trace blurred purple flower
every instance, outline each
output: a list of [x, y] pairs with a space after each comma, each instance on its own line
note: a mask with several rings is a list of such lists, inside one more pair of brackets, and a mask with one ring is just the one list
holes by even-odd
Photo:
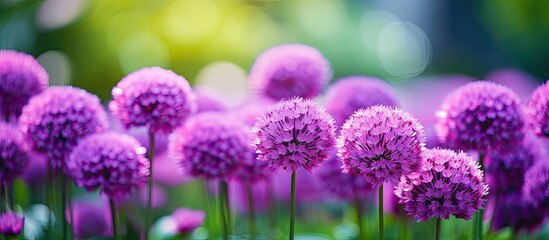
[[[230, 202], [234, 207], [237, 212], [243, 213], [248, 212], [248, 202], [246, 188], [248, 184], [243, 182], [237, 181], [230, 181], [229, 184], [230, 192]], [[253, 198], [254, 210], [258, 211], [262, 211], [266, 210], [270, 201], [274, 201], [274, 199], [270, 200], [268, 199], [269, 195], [269, 191], [273, 190], [267, 188], [268, 181], [262, 181], [251, 184]]]
[[525, 72], [517, 69], [512, 69], [497, 69], [487, 74], [486, 79], [503, 85], [508, 87], [513, 90], [523, 99], [528, 99], [536, 87], [538, 80], [532, 76]]
[[389, 213], [390, 213], [395, 217], [403, 219], [407, 219], [407, 218], [411, 217], [406, 214], [404, 207], [404, 205], [400, 204], [399, 203], [399, 198], [395, 193], [395, 189], [396, 185], [389, 183], [383, 189], [383, 202], [384, 212]]
[[196, 115], [188, 120], [184, 125], [176, 129], [171, 136], [169, 148], [173, 159], [178, 162], [185, 173], [195, 177], [202, 177], [208, 179], [224, 179], [231, 178], [240, 164], [248, 161], [254, 157], [251, 148], [250, 141], [251, 137], [245, 126], [228, 115], [220, 113], [209, 112]]
[[340, 133], [338, 140], [338, 155], [342, 162], [344, 173], [361, 175], [364, 179], [374, 187], [378, 187], [386, 182], [397, 183], [400, 177], [414, 171], [419, 170], [422, 162], [422, 158], [421, 153], [424, 147], [424, 142], [423, 127], [412, 115], [397, 108], [378, 105], [365, 109], [359, 110], [348, 119], [342, 127]]
[[113, 99], [109, 104], [109, 108], [116, 117], [120, 119], [127, 128], [134, 126], [146, 126], [155, 132], [170, 132], [175, 128], [183, 123], [196, 109], [195, 96], [191, 89], [187, 80], [171, 71], [163, 69], [159, 67], [150, 67], [141, 69], [130, 74], [123, 78], [112, 91]]
[[[109, 130], [126, 134], [131, 136], [138, 140], [141, 146], [149, 146], [149, 135], [147, 127], [141, 126], [143, 127], [138, 127], [128, 128], [124, 127], [120, 120], [113, 116], [113, 114], [109, 114], [109, 119], [110, 125]], [[163, 154], [167, 151], [169, 139], [169, 133], [157, 132], [154, 137], [155, 141], [154, 149], [155, 159], [155, 166], [156, 164], [156, 156]]]
[[294, 171], [301, 167], [310, 172], [323, 161], [330, 157], [334, 151], [335, 141], [335, 130], [333, 118], [327, 114], [323, 108], [310, 100], [304, 100], [301, 98], [293, 98], [288, 100], [283, 100], [270, 107], [264, 115], [258, 119], [252, 130], [254, 137], [253, 144], [257, 149], [258, 159], [268, 162], [271, 167], [276, 168], [281, 168], [288, 171]]
[[176, 232], [181, 235], [186, 235], [192, 233], [194, 230], [202, 225], [205, 219], [206, 215], [204, 211], [200, 210], [193, 210], [185, 208], [178, 208], [171, 214], [171, 218], [174, 223], [176, 228]]
[[[523, 196], [520, 191], [515, 191], [507, 192], [501, 195], [498, 201], [497, 208], [495, 217], [487, 216], [494, 220], [493, 221], [491, 227], [492, 231], [498, 231], [506, 227], [511, 227], [514, 231], [519, 232], [523, 231], [532, 233], [540, 228], [546, 220], [546, 213], [542, 211], [530, 201]], [[495, 206], [494, 199], [489, 202], [489, 207], [492, 208]], [[493, 210], [488, 209], [487, 213], [493, 213]]]
[[360, 109], [365, 109], [371, 106], [377, 105], [394, 106], [398, 106], [396, 94], [391, 85], [377, 78], [364, 76], [351, 76], [336, 80], [336, 82], [327, 92], [325, 101], [326, 111], [333, 116], [337, 126], [341, 126], [354, 112]]
[[510, 89], [501, 85], [486, 81], [478, 81], [464, 85], [449, 94], [442, 105], [441, 111], [437, 113], [439, 120], [437, 127], [437, 131], [441, 141], [444, 145], [453, 149], [457, 149], [465, 151], [474, 150], [485, 153], [491, 150], [503, 151], [511, 148], [517, 145], [521, 140], [523, 136], [522, 132], [523, 124], [521, 110], [521, 102], [518, 96]]
[[0, 119], [10, 123], [12, 118], [17, 118], [21, 113], [22, 109], [28, 102], [31, 97], [43, 91], [48, 86], [48, 75], [43, 67], [30, 55], [10, 50], [0, 50]]
[[331, 158], [322, 163], [318, 169], [314, 174], [318, 179], [321, 185], [322, 190], [342, 200], [352, 201], [368, 197], [373, 196], [374, 189], [372, 185], [366, 182], [362, 176], [346, 174], [341, 172], [341, 162], [338, 157], [334, 154]]
[[25, 218], [23, 215], [20, 215], [13, 212], [8, 212], [0, 214], [0, 235], [8, 237], [14, 237], [19, 235], [23, 229]]
[[488, 187], [484, 182], [482, 172], [478, 163], [465, 153], [461, 152], [457, 153], [451, 150], [437, 148], [423, 151], [425, 161], [421, 170], [401, 177], [400, 183], [395, 189], [395, 194], [400, 198], [399, 203], [404, 204], [407, 213], [414, 216], [419, 221], [425, 221], [431, 218], [441, 218], [448, 219], [450, 215], [467, 220], [471, 219], [471, 216], [481, 208], [488, 193]]
[[75, 236], [79, 239], [87, 239], [93, 237], [108, 237], [112, 236], [112, 223], [109, 205], [108, 202], [105, 198], [95, 198], [92, 200], [76, 199], [72, 201], [72, 217], [74, 217], [74, 221], [72, 221], [70, 211], [66, 212], [67, 216], [66, 217], [67, 221], [71, 224]]
[[526, 197], [531, 201], [537, 206], [547, 209], [549, 209], [549, 162], [545, 161], [539, 161], [527, 171], [525, 175], [525, 182], [523, 187], [523, 191]]
[[18, 128], [5, 123], [0, 122], [0, 184], [7, 184], [11, 186], [12, 181], [26, 170], [29, 160], [29, 149]]
[[256, 59], [250, 71], [249, 79], [251, 88], [258, 91], [262, 94], [276, 100], [284, 99], [293, 97], [312, 98], [316, 97], [322, 90], [332, 76], [330, 65], [324, 56], [316, 49], [310, 46], [299, 44], [285, 44], [270, 48], [259, 55]]
[[546, 82], [545, 84], [539, 86], [533, 93], [530, 100], [527, 104], [527, 112], [528, 116], [527, 121], [529, 125], [534, 131], [538, 135], [544, 137], [549, 137], [549, 83]]
[[[171, 157], [169, 152], [165, 151], [164, 153], [159, 154], [155, 154], [154, 162], [153, 175], [154, 181], [162, 184], [168, 186], [174, 187], [180, 185], [185, 182], [191, 180], [192, 177], [187, 174], [183, 172], [179, 164]], [[153, 194], [153, 198], [155, 197]], [[154, 198], [153, 201], [154, 204]]]
[[203, 91], [199, 89], [194, 89], [193, 91], [195, 95], [196, 103], [196, 113], [208, 112], [212, 111], [217, 112], [219, 112], [227, 110], [227, 107], [222, 103], [215, 99], [211, 97]]
[[88, 191], [99, 190], [110, 198], [118, 201], [146, 182], [149, 172], [149, 161], [144, 156], [146, 149], [140, 146], [138, 142], [133, 138], [123, 134], [112, 132], [107, 132], [93, 135], [82, 140], [74, 150], [71, 155], [67, 165], [68, 170], [78, 186], [83, 187]]
[[46, 155], [53, 169], [58, 169], [62, 167], [67, 159], [69, 154], [82, 138], [95, 133], [104, 131], [108, 126], [106, 114], [97, 96], [91, 94], [81, 89], [73, 87], [50, 87], [38, 95], [34, 96], [24, 108], [19, 119], [20, 128], [33, 145], [34, 149]]

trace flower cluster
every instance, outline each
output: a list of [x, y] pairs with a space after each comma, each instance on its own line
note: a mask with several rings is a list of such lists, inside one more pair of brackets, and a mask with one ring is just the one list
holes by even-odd
[[486, 81], [478, 81], [463, 85], [449, 94], [444, 101], [441, 110], [437, 113], [439, 120], [437, 127], [437, 131], [440, 139], [443, 144], [448, 147], [465, 151], [472, 150], [476, 150], [485, 153], [491, 150], [498, 150], [503, 151], [511, 148], [518, 144], [523, 136], [522, 130], [523, 126], [523, 122], [522, 118], [520, 100], [516, 93], [507, 87]]
[[338, 149], [338, 155], [341, 159], [344, 173], [355, 174], [363, 176], [367, 182], [371, 184], [375, 187], [379, 187], [385, 182], [397, 183], [400, 177], [411, 172], [419, 170], [422, 162], [422, 158], [421, 154], [424, 147], [424, 143], [423, 128], [420, 124], [412, 115], [394, 107], [389, 107], [377, 105], [366, 109], [362, 109], [353, 114], [345, 123], [342, 127], [337, 143]]
[[319, 94], [332, 75], [330, 65], [321, 53], [316, 49], [307, 45], [297, 44], [287, 44], [274, 47], [267, 50], [257, 57], [250, 71], [249, 79], [251, 87], [264, 95], [277, 100], [294, 97], [313, 98]]
[[310, 100], [304, 100], [301, 98], [292, 98], [292, 99], [280, 101], [273, 106], [261, 117], [257, 121], [252, 130], [254, 137], [253, 144], [257, 149], [258, 159], [266, 161], [274, 168], [283, 168], [284, 170], [293, 171], [301, 167], [309, 171], [318, 166], [321, 162], [330, 157], [334, 150], [335, 140], [334, 134], [335, 130], [333, 118], [328, 115], [323, 108], [319, 106]]
[[149, 161], [144, 156], [146, 149], [140, 146], [137, 140], [129, 136], [123, 134], [111, 132], [107, 132], [90, 136], [82, 140], [74, 150], [71, 155], [67, 165], [68, 170], [78, 186], [83, 187], [88, 191], [93, 191], [98, 189], [114, 200], [120, 200], [127, 195], [133, 190], [146, 183], [149, 172]]
[[22, 174], [29, 161], [28, 147], [19, 130], [7, 124], [0, 122], [0, 184], [8, 183], [9, 184], [18, 176]]
[[19, 119], [20, 128], [32, 144], [35, 150], [46, 154], [50, 162], [51, 166], [55, 169], [61, 168], [71, 151], [77, 144], [80, 139], [94, 133], [104, 131], [108, 126], [106, 114], [104, 109], [97, 97], [81, 89], [73, 87], [50, 87], [40, 94], [33, 97], [23, 109], [22, 113]]
[[540, 161], [527, 171], [525, 175], [525, 181], [523, 189], [525, 194], [528, 199], [532, 201], [538, 206], [545, 208], [549, 208], [549, 163]]
[[465, 153], [461, 152], [457, 153], [451, 150], [434, 148], [423, 152], [425, 161], [421, 170], [401, 177], [400, 183], [395, 189], [395, 194], [400, 198], [399, 202], [405, 206], [406, 212], [421, 221], [425, 221], [432, 217], [448, 219], [450, 215], [469, 220], [474, 213], [481, 208], [485, 201], [485, 197], [488, 193], [488, 187], [484, 182], [482, 172], [478, 163]]
[[0, 235], [2, 235], [8, 237], [12, 237], [16, 236], [20, 234], [23, 228], [25, 219], [24, 216], [17, 214], [13, 212], [8, 212], [0, 215]]
[[549, 137], [549, 84], [545, 83], [537, 88], [533, 93], [530, 100], [527, 104], [528, 121], [529, 125], [533, 128], [535, 133], [540, 136]]
[[196, 110], [195, 98], [191, 88], [187, 80], [171, 71], [156, 67], [150, 67], [141, 69], [130, 74], [123, 78], [112, 91], [113, 99], [109, 104], [109, 108], [117, 118], [119, 118], [126, 127], [137, 126], [146, 126], [155, 132], [171, 132], [174, 128], [178, 126]]

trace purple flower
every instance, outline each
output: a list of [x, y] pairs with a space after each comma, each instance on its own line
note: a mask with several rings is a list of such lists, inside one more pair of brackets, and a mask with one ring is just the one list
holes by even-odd
[[[529, 232], [533, 232], [542, 226], [546, 219], [546, 213], [542, 211], [534, 204], [523, 196], [520, 191], [507, 192], [501, 195], [495, 212], [496, 216], [492, 217], [493, 221], [491, 227], [493, 231], [497, 231], [506, 227], [510, 227], [517, 232], [525, 231]], [[493, 201], [489, 203], [492, 208], [496, 205]], [[492, 213], [494, 211], [487, 211], [488, 213]]]
[[351, 76], [337, 80], [335, 84], [327, 92], [325, 101], [326, 111], [334, 117], [337, 126], [341, 126], [354, 112], [360, 109], [376, 105], [397, 106], [397, 98], [394, 89], [387, 83], [377, 78], [362, 76]]
[[534, 91], [530, 100], [527, 104], [527, 111], [528, 117], [527, 119], [528, 123], [533, 129], [536, 134], [543, 137], [549, 137], [549, 85], [546, 81], [546, 83], [540, 86]]
[[196, 107], [195, 98], [187, 80], [171, 71], [156, 67], [150, 67], [136, 71], [124, 77], [112, 91], [113, 99], [109, 104], [109, 108], [117, 118], [118, 117], [127, 128], [134, 126], [146, 126], [155, 132], [170, 132], [184, 121], [194, 112]]
[[476, 150], [485, 153], [491, 150], [497, 150], [502, 151], [511, 148], [519, 143], [523, 136], [522, 132], [523, 124], [521, 117], [521, 107], [519, 98], [510, 88], [487, 81], [479, 81], [466, 84], [455, 90], [448, 95], [442, 105], [442, 109], [437, 113], [439, 120], [437, 127], [437, 131], [441, 141], [445, 146], [466, 151], [471, 150]]
[[149, 161], [144, 156], [146, 149], [140, 146], [137, 140], [129, 136], [123, 134], [112, 132], [107, 132], [90, 136], [82, 140], [74, 150], [70, 156], [67, 166], [68, 170], [78, 186], [83, 187], [88, 191], [93, 191], [98, 189], [109, 197], [115, 200], [120, 200], [125, 196], [131, 193], [132, 189], [137, 188], [148, 181], [149, 167]]
[[341, 172], [341, 162], [335, 154], [332, 157], [321, 164], [318, 170], [315, 174], [319, 181], [323, 190], [340, 199], [352, 201], [358, 199], [363, 199], [372, 195], [373, 191], [373, 186], [365, 181], [361, 176], [346, 174]]
[[87, 239], [93, 237], [108, 237], [112, 236], [112, 221], [108, 201], [104, 198], [95, 198], [92, 200], [77, 199], [72, 202], [72, 217], [74, 217], [74, 222], [71, 218], [70, 211], [66, 211], [66, 218], [72, 226], [74, 231], [74, 235], [79, 239]]
[[525, 182], [523, 188], [523, 190], [527, 198], [532, 201], [538, 206], [545, 208], [549, 208], [549, 163], [545, 161], [539, 161], [526, 172], [525, 177]]
[[514, 90], [518, 94], [521, 99], [528, 99], [538, 84], [538, 79], [537, 79], [528, 73], [518, 69], [506, 68], [508, 69], [502, 68], [504, 69], [497, 69], [488, 73], [485, 79], [504, 85]]
[[5, 184], [11, 185], [11, 182], [18, 176], [22, 174], [27, 167], [29, 158], [28, 147], [19, 129], [15, 128], [10, 125], [0, 122], [0, 184]]
[[276, 100], [284, 99], [293, 97], [312, 98], [316, 97], [322, 90], [332, 76], [330, 65], [323, 55], [316, 48], [301, 44], [286, 44], [273, 47], [267, 50], [257, 57], [250, 71], [249, 79], [251, 88], [257, 90], [262, 94]]
[[176, 232], [181, 235], [186, 235], [192, 233], [194, 230], [202, 225], [205, 219], [206, 215], [204, 211], [198, 210], [193, 210], [185, 208], [177, 208], [171, 215], [171, 219], [175, 225]]
[[213, 111], [218, 112], [227, 110], [227, 108], [224, 104], [213, 98], [209, 96], [203, 91], [198, 90], [200, 89], [194, 89], [194, 93], [196, 101], [196, 111], [197, 115], [199, 113]]
[[19, 215], [13, 212], [8, 212], [6, 213], [0, 214], [0, 235], [11, 237], [16, 236], [20, 234], [23, 228], [25, 219], [23, 215]]
[[422, 158], [421, 153], [424, 147], [424, 143], [423, 128], [417, 120], [410, 114], [395, 107], [389, 107], [379, 105], [368, 108], [359, 110], [348, 119], [342, 127], [337, 143], [338, 149], [338, 155], [342, 162], [344, 173], [361, 175], [369, 183], [375, 187], [379, 187], [385, 182], [397, 183], [400, 177], [414, 171], [419, 170], [422, 162]]
[[273, 106], [261, 117], [257, 121], [252, 130], [254, 136], [253, 145], [257, 148], [258, 158], [260, 160], [267, 161], [272, 168], [282, 168], [289, 171], [294, 171], [301, 166], [309, 172], [323, 161], [331, 156], [334, 151], [335, 139], [334, 134], [335, 130], [333, 118], [327, 114], [323, 108], [310, 100], [304, 100], [301, 98], [292, 98], [292, 99], [280, 101]]
[[31, 97], [43, 91], [48, 86], [48, 75], [43, 67], [32, 56], [22, 53], [10, 50], [0, 50], [0, 119], [4, 118], [5, 121], [9, 122], [12, 117], [17, 118], [21, 113], [22, 109], [28, 102]]
[[461, 152], [457, 153], [451, 150], [435, 148], [436, 149], [424, 150], [424, 157], [425, 161], [421, 170], [401, 177], [400, 183], [395, 189], [395, 194], [400, 198], [399, 203], [404, 204], [407, 213], [414, 216], [418, 221], [425, 221], [432, 217], [448, 219], [451, 214], [458, 218], [469, 220], [474, 213], [480, 209], [485, 201], [485, 197], [488, 193], [488, 187], [484, 182], [482, 172], [478, 163], [465, 153]]
[[489, 184], [491, 192], [497, 193], [501, 193], [505, 191], [519, 191], [522, 187], [524, 183], [524, 177], [525, 173], [536, 161], [539, 158], [540, 144], [534, 136], [527, 135], [524, 139], [521, 144], [506, 152], [494, 151], [488, 153], [485, 160], [486, 168], [486, 182]]
[[97, 97], [81, 89], [73, 87], [50, 87], [40, 94], [33, 97], [23, 109], [22, 114], [19, 119], [20, 128], [33, 145], [34, 149], [41, 153], [45, 153], [53, 169], [57, 169], [61, 168], [72, 150], [77, 144], [80, 139], [91, 134], [104, 131], [108, 126], [106, 114], [103, 107]]
[[203, 177], [209, 179], [226, 179], [232, 177], [239, 165], [253, 158], [253, 152], [251, 149], [249, 132], [243, 124], [222, 113], [209, 112], [196, 115], [188, 120], [184, 125], [176, 129], [172, 135], [169, 146], [169, 150], [173, 157], [180, 165], [185, 173], [195, 177]]

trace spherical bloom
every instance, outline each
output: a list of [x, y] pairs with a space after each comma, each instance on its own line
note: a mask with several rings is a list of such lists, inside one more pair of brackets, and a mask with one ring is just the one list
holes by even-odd
[[348, 200], [352, 201], [358, 199], [362, 199], [373, 194], [373, 186], [365, 181], [361, 176], [346, 174], [341, 172], [341, 163], [337, 156], [334, 154], [331, 158], [322, 163], [315, 175], [318, 178], [323, 190], [342, 200]]
[[293, 171], [301, 167], [309, 171], [316, 167], [323, 161], [331, 156], [334, 151], [335, 142], [335, 138], [334, 134], [335, 130], [333, 118], [326, 113], [324, 109], [310, 100], [304, 100], [301, 98], [292, 98], [292, 99], [280, 101], [273, 106], [261, 117], [257, 121], [252, 130], [254, 137], [253, 144], [257, 149], [258, 159], [268, 162], [271, 167], [276, 168], [283, 168], [284, 170]]
[[424, 141], [423, 127], [412, 115], [397, 108], [378, 105], [369, 108], [359, 110], [349, 118], [341, 128], [340, 135], [337, 142], [338, 150], [338, 155], [342, 162], [343, 168], [343, 173], [355, 174], [360, 175], [369, 183], [375, 187], [379, 187], [385, 182], [397, 183], [400, 177], [414, 171], [419, 170], [422, 162], [422, 158], [421, 153], [424, 147]]
[[249, 132], [245, 126], [239, 122], [221, 113], [210, 112], [199, 114], [191, 118], [182, 126], [176, 129], [171, 137], [169, 145], [169, 150], [173, 157], [180, 165], [185, 173], [195, 177], [203, 177], [209, 179], [224, 179], [232, 177], [239, 165], [253, 158], [254, 153], [251, 149]]
[[294, 97], [313, 98], [317, 96], [328, 82], [332, 75], [330, 64], [318, 50], [312, 47], [301, 44], [286, 44], [273, 47], [267, 50], [257, 57], [250, 71], [249, 79], [251, 87], [264, 95], [277, 100]]
[[81, 89], [73, 87], [50, 87], [37, 96], [33, 97], [23, 109], [22, 114], [19, 119], [20, 128], [38, 152], [45, 153], [53, 169], [61, 168], [71, 152], [81, 138], [95, 133], [104, 131], [108, 126], [106, 114], [104, 109], [97, 97]]
[[538, 206], [545, 208], [549, 208], [549, 163], [543, 161], [539, 161], [526, 172], [525, 177], [525, 183], [523, 187], [524, 192], [528, 199], [534, 202]]
[[22, 108], [26, 105], [29, 99], [33, 96], [43, 91], [48, 86], [48, 75], [43, 67], [32, 56], [22, 53], [10, 50], [0, 50], [0, 118], [5, 118], [6, 121], [9, 121], [11, 117], [18, 117], [21, 113]]
[[[542, 226], [546, 219], [546, 213], [542, 211], [534, 204], [523, 196], [520, 191], [508, 192], [500, 195], [495, 213], [495, 216], [491, 217], [493, 220], [491, 227], [493, 231], [497, 231], [506, 227], [511, 227], [514, 231], [519, 232], [524, 231], [529, 232], [533, 232]], [[494, 198], [489, 204], [493, 207], [496, 206]], [[494, 211], [487, 211], [487, 213], [491, 213]]]
[[531, 98], [527, 105], [527, 111], [528, 117], [527, 119], [528, 123], [533, 129], [536, 134], [543, 137], [549, 137], [549, 84], [545, 83], [537, 88], [533, 93]]
[[487, 152], [490, 150], [497, 150], [502, 151], [511, 148], [519, 143], [523, 136], [522, 132], [523, 124], [519, 97], [510, 89], [501, 85], [486, 81], [479, 81], [466, 84], [450, 93], [443, 102], [442, 108], [437, 114], [439, 121], [437, 127], [437, 131], [442, 143], [446, 146], [454, 149], [458, 149], [466, 151], [471, 150], [476, 150], [482, 152]]
[[488, 193], [488, 187], [484, 182], [482, 172], [478, 163], [465, 153], [461, 152], [457, 153], [451, 150], [435, 148], [436, 149], [424, 150], [424, 157], [425, 161], [421, 170], [401, 177], [399, 184], [395, 189], [395, 194], [400, 198], [399, 202], [404, 205], [407, 213], [414, 216], [418, 221], [425, 221], [432, 217], [448, 219], [450, 215], [469, 220], [474, 213], [480, 209], [485, 201], [485, 197]]
[[22, 174], [26, 168], [29, 159], [28, 148], [19, 129], [13, 127], [7, 124], [0, 122], [0, 184], [6, 183], [9, 184], [18, 176]]
[[67, 162], [67, 168], [78, 186], [83, 187], [88, 191], [93, 191], [98, 189], [109, 197], [116, 200], [120, 200], [125, 196], [131, 193], [132, 189], [137, 188], [148, 181], [149, 169], [149, 161], [145, 157], [146, 149], [140, 146], [137, 140], [127, 135], [113, 132], [107, 132], [90, 136], [82, 140], [74, 150]]
[[109, 108], [117, 118], [119, 118], [126, 127], [137, 126], [147, 126], [153, 131], [166, 132], [170, 132], [190, 116], [196, 110], [195, 96], [191, 89], [187, 80], [171, 71], [156, 67], [150, 67], [136, 71], [124, 77], [112, 91], [113, 99], [109, 104]]
[[204, 211], [198, 210], [193, 210], [185, 208], [178, 208], [171, 214], [171, 218], [176, 227], [176, 232], [179, 234], [184, 235], [192, 233], [194, 230], [202, 225], [205, 219], [206, 215]]
[[362, 76], [351, 76], [337, 80], [335, 84], [331, 87], [327, 93], [325, 103], [326, 111], [334, 117], [337, 126], [341, 126], [354, 112], [360, 109], [376, 105], [397, 106], [397, 98], [394, 89], [387, 83], [377, 78]]
[[25, 219], [23, 215], [19, 215], [15, 213], [11, 212], [7, 212], [7, 213], [0, 214], [0, 235], [11, 237], [16, 236], [20, 234], [23, 228]]
[[485, 160], [486, 180], [490, 187], [490, 191], [496, 193], [501, 193], [505, 191], [519, 191], [522, 187], [524, 183], [524, 177], [525, 173], [536, 161], [540, 156], [539, 155], [540, 147], [534, 136], [527, 135], [524, 139], [521, 144], [506, 152], [494, 151], [488, 153]]

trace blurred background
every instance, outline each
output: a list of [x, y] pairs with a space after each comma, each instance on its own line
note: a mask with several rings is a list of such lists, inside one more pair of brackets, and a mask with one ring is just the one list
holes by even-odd
[[414, 0], [407, 1], [387, 0], [358, 1], [310, 0], [280, 1], [272, 0], [30, 0], [0, 0], [0, 48], [24, 51], [36, 56], [49, 72], [51, 85], [69, 84], [81, 87], [98, 95], [105, 101], [109, 98], [111, 89], [123, 76], [142, 67], [155, 65], [171, 69], [187, 78], [192, 83], [212, 86], [220, 90], [230, 90], [235, 96], [246, 87], [245, 80], [248, 71], [256, 56], [268, 47], [282, 43], [297, 42], [308, 44], [320, 49], [332, 64], [335, 78], [350, 75], [363, 74], [381, 77], [393, 83], [409, 82], [419, 77], [452, 74], [465, 74], [481, 80], [495, 69], [512, 68], [541, 81], [549, 77], [548, 59], [549, 53], [549, 1], [525, 0], [440, 1]]

